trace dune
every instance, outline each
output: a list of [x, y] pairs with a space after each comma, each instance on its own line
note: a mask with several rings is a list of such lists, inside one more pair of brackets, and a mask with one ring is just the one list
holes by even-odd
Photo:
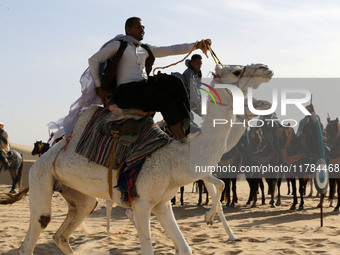
[[24, 145], [12, 143], [10, 144], [11, 148], [11, 149], [16, 150], [22, 154], [25, 161], [26, 160], [36, 160], [38, 157], [38, 155], [33, 156], [31, 153], [33, 149], [33, 144], [32, 146], [26, 145]]

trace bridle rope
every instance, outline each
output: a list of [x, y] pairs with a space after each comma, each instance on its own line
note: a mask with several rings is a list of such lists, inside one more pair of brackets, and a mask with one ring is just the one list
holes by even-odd
[[196, 45], [194, 45], [194, 46], [188, 54], [182, 59], [176, 62], [166, 66], [160, 67], [158, 67], [154, 68], [153, 73], [154, 76], [156, 71], [156, 70], [161, 69], [165, 69], [178, 64], [184, 61], [193, 51], [196, 47]]
[[[182, 59], [176, 62], [166, 66], [160, 67], [158, 67], [154, 68], [153, 73], [154, 76], [156, 72], [156, 70], [160, 69], [164, 69], [168, 68], [172, 66], [174, 66], [182, 62], [186, 59], [188, 58], [188, 57], [196, 48], [197, 43], [196, 43], [188, 54]], [[222, 64], [218, 58], [216, 54], [212, 49], [208, 43], [207, 44], [206, 40], [202, 39], [202, 41], [204, 45], [204, 47], [210, 51], [211, 55], [213, 58], [216, 64], [218, 64], [222, 65]], [[203, 51], [206, 55], [205, 51], [204, 50]]]

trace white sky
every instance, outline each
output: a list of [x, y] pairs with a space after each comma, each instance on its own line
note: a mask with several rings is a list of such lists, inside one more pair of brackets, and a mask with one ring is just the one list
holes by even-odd
[[[293, 1], [251, 0], [241, 1], [204, 1], [200, 0], [178, 1], [137, 1], [81, 0], [66, 1], [22, 0], [0, 0], [0, 122], [4, 122], [12, 143], [31, 145], [37, 140], [48, 140], [47, 123], [66, 115], [72, 102], [80, 96], [79, 77], [87, 67], [87, 59], [98, 50], [102, 44], [119, 33], [124, 33], [124, 24], [127, 17], [138, 16], [142, 18], [146, 28], [145, 42], [158, 46], [195, 41], [204, 38], [211, 38], [213, 42], [212, 47], [223, 64], [241, 64], [262, 63], [268, 65], [275, 73], [276, 78], [290, 77], [319, 78], [340, 77], [340, 3], [336, 1], [317, 1], [311, 0]], [[337, 97], [340, 93], [340, 87], [319, 85], [310, 88], [304, 83], [304, 88], [313, 90], [313, 102], [318, 104], [317, 111], [323, 119], [327, 111], [331, 113], [331, 118], [340, 117], [334, 108], [340, 109]], [[211, 57], [203, 60], [203, 75], [207, 76], [209, 72], [214, 70], [215, 63]], [[157, 60], [154, 67], [167, 65], [180, 60], [183, 56], [176, 56]], [[167, 73], [174, 71], [183, 72], [186, 66], [182, 63], [173, 68], [165, 69]], [[260, 89], [269, 90], [270, 83]], [[255, 97], [261, 100], [261, 93]]]

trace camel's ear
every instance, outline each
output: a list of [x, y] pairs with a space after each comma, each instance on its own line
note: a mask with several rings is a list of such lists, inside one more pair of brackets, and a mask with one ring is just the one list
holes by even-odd
[[327, 121], [329, 124], [330, 120], [330, 117], [327, 117]]
[[337, 124], [339, 122], [338, 118], [336, 118]]

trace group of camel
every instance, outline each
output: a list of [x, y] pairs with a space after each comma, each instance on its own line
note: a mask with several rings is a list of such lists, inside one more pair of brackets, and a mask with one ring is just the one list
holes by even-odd
[[[238, 143], [225, 153], [218, 164], [221, 166], [234, 166], [239, 170], [241, 166], [252, 165], [283, 165], [308, 166], [316, 163], [319, 156], [316, 130], [316, 113], [311, 116], [306, 116], [298, 137], [292, 127], [285, 127], [277, 122], [271, 128], [272, 122], [267, 122], [261, 127], [252, 127], [243, 129], [244, 133], [239, 140]], [[313, 180], [314, 174], [298, 175], [299, 185], [297, 190], [296, 182], [296, 174], [281, 172], [264, 179], [268, 182], [268, 193], [271, 197], [270, 202], [271, 207], [273, 207], [281, 205], [281, 194], [280, 190], [282, 179], [286, 177], [288, 188], [288, 196], [290, 193], [290, 183], [292, 187], [293, 203], [290, 209], [294, 211], [298, 202], [297, 191], [298, 189], [301, 201], [299, 206], [299, 210], [304, 209], [304, 196], [306, 192], [306, 187], [309, 182], [311, 186], [311, 190], [310, 197], [313, 190]], [[330, 207], [332, 207], [336, 191], [340, 194], [339, 178], [335, 175], [338, 171], [340, 160], [340, 142], [339, 123], [338, 119], [332, 120], [328, 117], [326, 127], [323, 131], [325, 158], [330, 166], [334, 168], [333, 174], [329, 181], [329, 191]], [[225, 181], [225, 188], [222, 193], [221, 202], [226, 201], [226, 205], [234, 206], [238, 202], [236, 181], [237, 183], [237, 177], [234, 173], [234, 176], [221, 176], [221, 180]], [[262, 198], [261, 203], [265, 205], [265, 198], [264, 185], [261, 177], [245, 173], [245, 176], [248, 182], [250, 189], [249, 197], [246, 204], [249, 205], [252, 201], [252, 207], [256, 206], [258, 192], [260, 187]], [[202, 200], [202, 187], [204, 184], [197, 182], [199, 188], [199, 205]], [[340, 201], [339, 199], [333, 211], [339, 211]], [[277, 189], [277, 203], [274, 202], [274, 197]], [[183, 203], [183, 190], [181, 190], [181, 203]], [[208, 193], [207, 195], [206, 204], [208, 203]], [[302, 172], [308, 172], [304, 168]]]

